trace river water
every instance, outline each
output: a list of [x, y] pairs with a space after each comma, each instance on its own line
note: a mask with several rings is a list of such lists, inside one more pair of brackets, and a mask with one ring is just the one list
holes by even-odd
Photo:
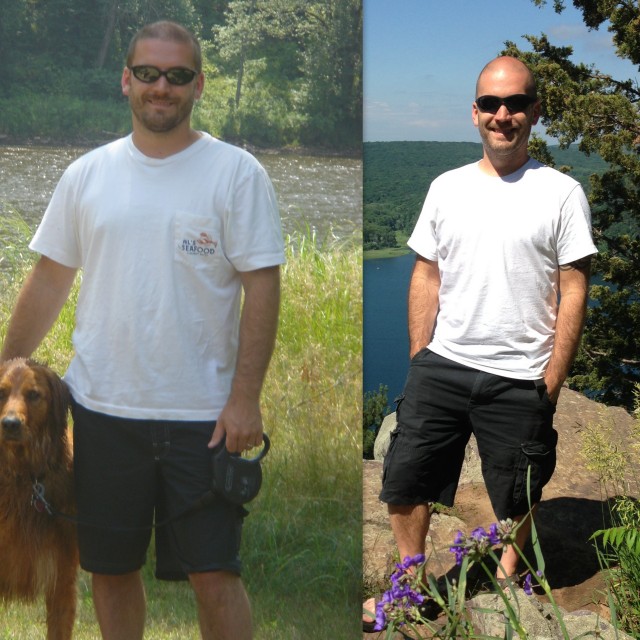
[[[255, 154], [268, 171], [278, 195], [284, 233], [314, 231], [319, 241], [348, 239], [360, 234], [362, 226], [362, 163], [357, 159], [271, 153]], [[12, 210], [18, 211], [33, 229], [39, 223], [53, 191], [65, 168], [89, 149], [73, 147], [0, 146], [0, 216]]]

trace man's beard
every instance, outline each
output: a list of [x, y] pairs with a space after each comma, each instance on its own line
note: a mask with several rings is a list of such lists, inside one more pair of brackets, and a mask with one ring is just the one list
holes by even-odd
[[148, 130], [155, 133], [166, 133], [171, 131], [181, 124], [184, 120], [189, 118], [194, 104], [194, 100], [188, 100], [177, 105], [177, 109], [170, 114], [154, 111], [150, 112], [142, 106], [138, 107], [142, 100], [129, 96], [129, 101], [131, 110], [135, 118]]

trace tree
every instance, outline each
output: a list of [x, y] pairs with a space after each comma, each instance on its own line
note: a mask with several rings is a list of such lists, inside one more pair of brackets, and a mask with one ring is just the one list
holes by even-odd
[[305, 137], [305, 142], [316, 145], [343, 140], [353, 145], [359, 144], [362, 136], [362, 0], [326, 0], [322, 2], [307, 3], [306, 16], [309, 31], [304, 52], [304, 69], [306, 81], [306, 109], [309, 114], [309, 129]]
[[251, 55], [253, 50], [259, 47], [262, 38], [261, 17], [256, 11], [257, 0], [232, 0], [227, 8], [226, 25], [214, 26], [213, 31], [214, 37], [219, 46], [220, 56], [236, 69], [236, 80], [235, 109], [239, 108], [242, 92], [242, 85], [247, 57]]
[[[640, 216], [640, 114], [638, 110], [640, 90], [635, 79], [616, 79], [598, 70], [595, 66], [571, 62], [572, 47], [554, 47], [543, 33], [540, 37], [525, 36], [533, 51], [522, 51], [512, 42], [507, 42], [503, 54], [514, 55], [529, 64], [537, 78], [542, 106], [542, 121], [548, 134], [558, 139], [562, 148], [574, 143], [586, 154], [599, 154], [609, 165], [603, 174], [591, 176], [590, 204], [592, 209], [594, 238], [599, 249], [594, 265], [596, 280], [589, 291], [594, 304], [589, 309], [582, 347], [569, 380], [573, 388], [592, 393], [603, 402], [633, 407], [633, 388], [640, 380]], [[612, 34], [617, 55], [640, 65], [640, 9], [636, 3], [610, 0], [573, 0], [573, 4], [582, 11], [585, 24], [591, 29], [597, 29], [605, 23]], [[545, 144], [536, 138], [536, 155], [546, 152]], [[556, 12], [564, 10], [564, 0], [553, 0]], [[545, 5], [547, 0], [531, 0], [538, 6]]]
[[236, 77], [235, 110], [239, 112], [251, 68], [252, 86], [267, 85], [274, 96], [281, 92], [283, 78], [296, 86], [287, 98], [286, 111], [304, 114], [304, 123], [300, 136], [302, 143], [320, 146], [360, 146], [362, 126], [361, 50], [362, 20], [360, 0], [231, 0], [225, 15], [225, 23], [213, 28], [213, 38], [223, 63]]

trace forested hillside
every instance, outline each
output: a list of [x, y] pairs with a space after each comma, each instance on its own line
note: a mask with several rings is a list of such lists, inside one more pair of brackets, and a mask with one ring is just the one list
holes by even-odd
[[[479, 160], [483, 156], [481, 143], [451, 142], [367, 142], [363, 146], [364, 171], [364, 250], [394, 247], [398, 245], [397, 236], [404, 237], [410, 233], [415, 223], [431, 181], [445, 171]], [[583, 184], [585, 190], [589, 191], [589, 178], [591, 174], [604, 171], [606, 164], [596, 155], [586, 156], [574, 147], [567, 148], [549, 147], [557, 168], [565, 170]]]
[[123, 134], [130, 129], [129, 111], [120, 91], [120, 78], [129, 39], [142, 24], [161, 19], [174, 19], [188, 27], [200, 38], [205, 56], [206, 92], [194, 111], [195, 125], [221, 137], [264, 147], [303, 146], [359, 153], [362, 127], [361, 47], [362, 25], [361, 0], [3, 0], [0, 15], [0, 112], [0, 141], [11, 142], [33, 140], [64, 142], [95, 142]]

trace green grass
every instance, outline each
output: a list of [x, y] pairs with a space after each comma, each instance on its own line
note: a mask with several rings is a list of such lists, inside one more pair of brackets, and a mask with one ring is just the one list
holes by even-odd
[[[302, 235], [288, 238], [287, 263], [282, 272], [283, 298], [278, 342], [263, 393], [264, 423], [272, 441], [272, 448], [264, 463], [264, 483], [261, 493], [250, 506], [243, 534], [244, 579], [252, 604], [256, 640], [349, 639], [358, 637], [361, 599], [362, 503], [360, 426], [362, 409], [361, 348], [362, 324], [361, 285], [362, 254], [357, 240], [320, 248], [313, 237]], [[144, 573], [148, 598], [147, 637], [159, 640], [199, 638], [193, 597], [188, 584], [157, 582], [148, 563]], [[8, 318], [18, 289], [27, 272], [29, 260], [23, 228], [21, 240], [0, 266], [0, 341], [4, 338]], [[45, 605], [0, 604], [0, 640], [42, 638]], [[35, 355], [62, 374], [70, 358], [75, 289], [58, 322]], [[79, 609], [74, 638], [78, 640], [95, 640], [99, 635], [92, 606], [89, 577], [82, 571], [79, 586]], [[5, 238], [9, 229], [0, 229]]]

